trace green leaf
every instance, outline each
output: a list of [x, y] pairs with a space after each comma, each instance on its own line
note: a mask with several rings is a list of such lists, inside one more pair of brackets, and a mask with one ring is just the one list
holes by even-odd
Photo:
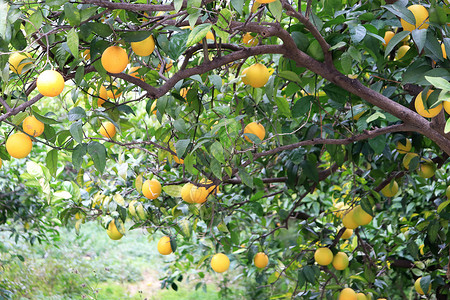
[[269, 10], [272, 14], [275, 19], [279, 22], [281, 21], [282, 11], [282, 5], [280, 1], [279, 0], [275, 0], [277, 1], [271, 2], [268, 5]]
[[184, 120], [182, 119], [177, 119], [174, 123], [174, 128], [179, 131], [186, 134], [187, 132], [186, 124]]
[[291, 112], [293, 118], [297, 118], [303, 116], [305, 116], [308, 111], [310, 110], [311, 106], [311, 102], [314, 101], [314, 97], [312, 96], [306, 96], [297, 100], [292, 108]]
[[79, 38], [77, 33], [73, 27], [68, 33], [67, 36], [67, 44], [72, 54], [75, 58], [78, 58], [79, 57], [79, 53], [78, 49], [79, 45]]
[[400, 4], [395, 3], [391, 5], [384, 5], [380, 7], [387, 9], [388, 10], [395, 15], [400, 18], [411, 24], [415, 24], [415, 18], [412, 12], [405, 7]]
[[282, 71], [278, 73], [278, 76], [285, 79], [296, 82], [301, 82], [300, 77], [295, 73], [291, 71]]
[[446, 134], [450, 132], [450, 117], [448, 120], [447, 118], [446, 124], [444, 129], [444, 133]]
[[429, 275], [425, 276], [423, 276], [420, 280], [420, 286], [423, 292], [427, 294], [430, 288], [431, 280], [431, 276]]
[[313, 284], [315, 283], [315, 273], [312, 266], [305, 266], [303, 269], [303, 274], [304, 274], [307, 281]]
[[428, 232], [428, 237], [431, 243], [435, 243], [437, 239], [440, 227], [440, 226], [439, 222], [435, 219], [429, 224], [427, 234]]
[[214, 75], [209, 75], [209, 79], [212, 84], [213, 84], [216, 89], [220, 90], [222, 86], [222, 77], [212, 74]]
[[215, 159], [213, 158], [211, 159], [210, 168], [214, 175], [215, 176], [220, 179], [222, 179], [222, 168], [221, 164]]
[[175, 147], [176, 153], [178, 158], [182, 158], [186, 151], [186, 150], [190, 143], [190, 140], [188, 139], [184, 139], [176, 142]]
[[317, 168], [314, 164], [309, 161], [305, 160], [303, 160], [300, 164], [301, 167], [306, 177], [314, 181], [314, 182], [318, 182], [319, 178], [319, 176]]
[[181, 9], [183, 4], [183, 0], [174, 0], [174, 8], [176, 13], [178, 13]]
[[101, 23], [93, 22], [89, 22], [91, 23], [87, 23], [88, 28], [101, 37], [105, 38], [110, 36], [113, 32], [109, 25]]
[[368, 142], [370, 146], [374, 151], [377, 154], [381, 154], [386, 146], [386, 136], [384, 135], [380, 135], [376, 137], [369, 139]]
[[450, 91], [450, 82], [443, 78], [439, 77], [425, 76], [425, 79], [434, 86], [439, 89]]
[[410, 34], [410, 32], [408, 31], [403, 31], [398, 33], [391, 39], [386, 47], [385, 54], [384, 56], [387, 57], [398, 43], [402, 42], [400, 41], [402, 40]]
[[3, 0], [1, 1], [0, 2], [0, 36], [2, 39], [6, 39], [6, 35], [8, 18], [8, 11], [9, 7], [8, 3]]
[[229, 28], [229, 24], [232, 19], [232, 13], [229, 9], [225, 8], [220, 11], [218, 15], [218, 19], [216, 25], [221, 28], [223, 29], [227, 29]]
[[350, 36], [353, 42], [353, 43], [357, 44], [361, 42], [363, 40], [367, 33], [367, 29], [363, 26], [360, 24], [356, 25], [358, 26], [352, 27], [350, 29]]
[[427, 30], [413, 30], [411, 33], [415, 44], [418, 49], [419, 54], [423, 49], [425, 45], [426, 41], [427, 34]]
[[284, 116], [290, 118], [291, 116], [291, 112], [288, 101], [283, 97], [276, 97], [275, 99], [276, 105], [277, 103], [278, 111], [279, 115]]
[[231, 0], [231, 6], [241, 15], [243, 14], [244, 0]]
[[327, 96], [329, 96], [332, 100], [337, 102], [340, 103], [345, 103], [348, 99], [348, 97], [349, 93], [345, 90], [338, 86], [333, 84], [327, 84], [323, 89]]
[[64, 6], [64, 10], [65, 16], [69, 22], [70, 25], [72, 26], [76, 26], [80, 25], [81, 19], [81, 17], [79, 9], [75, 8], [74, 4], [68, 3], [67, 2]]
[[168, 185], [163, 187], [163, 191], [167, 194], [172, 197], [181, 197], [181, 192], [182, 186], [180, 185]]
[[220, 142], [216, 141], [211, 145], [210, 150], [213, 157], [218, 161], [225, 164], [224, 151], [222, 144]]
[[251, 188], [253, 188], [253, 179], [247, 172], [244, 167], [238, 167], [238, 171], [239, 175], [241, 178], [242, 182], [246, 185]]
[[47, 153], [46, 160], [46, 165], [50, 172], [53, 177], [55, 177], [57, 169], [58, 155], [58, 150], [56, 149], [52, 149]]
[[85, 117], [86, 117], [86, 113], [84, 109], [80, 107], [75, 107], [69, 111], [68, 116], [69, 121], [76, 121], [81, 119]]
[[306, 52], [307, 49], [309, 45], [309, 41], [307, 35], [299, 31], [295, 31], [291, 33], [291, 35], [298, 49], [304, 52]]
[[120, 35], [122, 39], [126, 41], [128, 43], [135, 42], [139, 42], [144, 40], [150, 36], [151, 35], [151, 31], [126, 31], [128, 32], [124, 32]]
[[419, 249], [415, 241], [409, 241], [407, 244], [407, 249], [409, 254], [416, 259], [418, 259], [418, 253]]
[[83, 132], [82, 128], [83, 124], [82, 124], [81, 120], [79, 120], [71, 124], [70, 128], [70, 132], [75, 141], [79, 142], [77, 143], [82, 143], [83, 139]]
[[99, 143], [100, 142], [93, 141], [88, 144], [87, 149], [88, 154], [90, 155], [92, 159], [97, 170], [102, 174], [106, 166], [106, 149], [104, 145]]
[[187, 39], [186, 46], [190, 47], [201, 41], [211, 29], [212, 25], [212, 24], [207, 23], [209, 24], [201, 24], [195, 27], [194, 28], [190, 33]]
[[450, 200], [446, 200], [448, 201], [445, 201], [439, 204], [438, 208], [437, 209], [437, 213], [443, 212], [441, 211], [443, 210], [450, 204]]
[[27, 34], [28, 35], [29, 35], [41, 28], [43, 22], [43, 18], [42, 14], [40, 10], [37, 10], [29, 17], [28, 22], [25, 23], [25, 30]]

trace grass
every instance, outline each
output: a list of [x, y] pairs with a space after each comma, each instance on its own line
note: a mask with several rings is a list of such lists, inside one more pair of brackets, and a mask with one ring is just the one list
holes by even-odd
[[[82, 224], [80, 235], [76, 235], [74, 230], [60, 229], [61, 239], [53, 244], [31, 245], [21, 241], [16, 244], [7, 237], [4, 233], [0, 233], [0, 260], [3, 266], [0, 270], [0, 299], [8, 299], [1, 291], [2, 287], [12, 292], [12, 299], [48, 299], [52, 300], [73, 299], [158, 299], [219, 299], [217, 289], [214, 285], [209, 284], [205, 293], [202, 289], [195, 291], [195, 282], [183, 282], [178, 285], [178, 291], [170, 290], [161, 290], [159, 278], [165, 276], [164, 259], [156, 250], [156, 241], [149, 241], [148, 234], [138, 229], [129, 232], [120, 241], [112, 241], [101, 226], [93, 222]], [[17, 254], [26, 258], [23, 262], [18, 259]]]

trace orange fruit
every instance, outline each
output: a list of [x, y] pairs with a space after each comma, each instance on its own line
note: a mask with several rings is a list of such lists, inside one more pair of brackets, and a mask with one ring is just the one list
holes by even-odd
[[372, 221], [373, 217], [372, 216], [362, 209], [361, 205], [359, 205], [354, 208], [354, 210], [353, 217], [356, 223], [360, 226], [364, 226], [368, 224]]
[[115, 82], [111, 85], [110, 89], [106, 90], [107, 92], [107, 97], [112, 99], [116, 99], [122, 95], [122, 93], [117, 86], [117, 83]]
[[141, 67], [139, 66], [134, 66], [136, 67], [131, 67], [128, 73], [131, 76], [141, 80], [142, 82], [143, 80], [143, 79], [139, 73], [140, 72], [138, 72]]
[[[421, 294], [419, 295], [423, 295], [425, 294], [423, 290], [420, 285], [420, 282], [422, 277], [419, 277], [415, 282], [414, 286], [417, 293]], [[430, 283], [429, 288], [427, 294], [431, 292], [431, 285]]]
[[10, 156], [11, 156], [18, 159], [26, 157], [31, 151], [32, 147], [32, 142], [29, 136], [21, 132], [19, 132], [9, 136], [7, 140], [5, 145], [6, 149]]
[[150, 112], [154, 114], [155, 116], [157, 112], [156, 104], [157, 106], [157, 100], [155, 100], [152, 104], [150, 110]]
[[424, 6], [416, 4], [408, 7], [408, 11], [409, 9], [413, 14], [415, 18], [415, 24], [408, 23], [408, 22], [403, 19], [400, 20], [403, 28], [406, 31], [412, 31], [415, 29], [425, 29], [429, 27], [428, 20], [429, 14], [427, 9]]
[[[261, 141], [264, 139], [265, 135], [265, 129], [260, 123], [254, 122], [250, 122], [244, 129], [244, 134], [248, 134], [247, 133], [256, 135]], [[252, 142], [248, 136], [244, 136], [247, 141]]]
[[349, 264], [349, 259], [346, 253], [342, 252], [338, 252], [333, 258], [332, 264], [333, 266], [336, 270], [343, 270], [347, 268]]
[[124, 49], [118, 46], [110, 46], [102, 53], [101, 60], [102, 65], [107, 72], [114, 73], [120, 73], [124, 71], [129, 62], [127, 53]]
[[170, 242], [170, 237], [168, 236], [163, 236], [158, 242], [157, 246], [158, 252], [162, 255], [168, 255], [172, 253], [172, 250]]
[[404, 57], [405, 54], [409, 51], [410, 47], [409, 45], [404, 45], [400, 47], [397, 51], [395, 58], [395, 60], [399, 60]]
[[243, 41], [242, 41], [245, 46], [254, 46], [258, 45], [258, 39], [250, 34], [248, 31], [247, 33], [245, 33], [243, 37]]
[[325, 266], [331, 263], [333, 259], [333, 255], [332, 251], [328, 248], [327, 247], [323, 247], [317, 249], [314, 254], [314, 258], [317, 263], [318, 264], [324, 266]]
[[258, 0], [254, 1], [257, 2], [261, 4], [270, 3], [275, 1], [277, 0]]
[[212, 268], [215, 272], [221, 273], [227, 271], [230, 265], [230, 263], [229, 259], [225, 254], [221, 253], [217, 253], [219, 254], [215, 254], [211, 260], [211, 262], [210, 264]]
[[33, 116], [29, 116], [24, 119], [22, 126], [24, 131], [25, 132], [30, 135], [36, 137], [40, 136], [43, 133], [44, 129], [44, 123], [43, 123], [38, 120]]
[[142, 190], [143, 195], [147, 198], [152, 200], [157, 198], [160, 194], [162, 190], [162, 189], [161, 185], [159, 181], [155, 179], [150, 179], [152, 180], [147, 180], [143, 183]]
[[401, 141], [398, 142], [396, 148], [399, 153], [404, 154], [409, 153], [412, 148], [412, 144], [410, 139], [405, 139], [405, 142]]
[[102, 84], [101, 87], [100, 86], [97, 102], [97, 106], [100, 107], [104, 104], [106, 99], [108, 99], [108, 94], [106, 89]]
[[357, 300], [357, 296], [354, 290], [350, 288], [345, 288], [340, 292], [339, 299], [340, 300]]
[[383, 45], [385, 48], [389, 42], [395, 35], [396, 34], [392, 31], [386, 31], [385, 34], [384, 38], [385, 42], [384, 41]]
[[399, 189], [398, 184], [395, 180], [392, 184], [390, 183], [384, 187], [381, 191], [382, 194], [386, 197], [391, 197], [395, 196], [398, 192]]
[[177, 156], [173, 156], [174, 161], [179, 164], [184, 164], [184, 160], [183, 159], [179, 159]]
[[108, 225], [107, 232], [108, 236], [113, 240], [120, 240], [123, 236], [123, 234], [119, 232], [115, 224], [115, 220], [113, 219]]
[[91, 58], [90, 53], [90, 49], [87, 49], [83, 51], [81, 55], [81, 57], [85, 60], [89, 60]]
[[30, 58], [32, 58], [30, 54], [26, 52], [22, 53], [14, 52], [16, 53], [11, 54], [8, 60], [10, 69], [13, 72], [17, 74], [21, 74], [23, 69], [26, 65], [31, 64], [31, 62], [20, 63], [25, 59]]
[[188, 203], [195, 203], [192, 199], [190, 195], [190, 192], [192, 188], [194, 185], [191, 183], [186, 183], [182, 188], [180, 193], [183, 200]]
[[112, 123], [108, 121], [107, 122], [103, 122], [101, 125], [99, 132], [104, 137], [112, 139], [115, 135], [116, 133], [116, 129], [113, 123]]
[[39, 75], [36, 82], [37, 88], [40, 93], [45, 96], [52, 97], [58, 96], [62, 92], [64, 88], [64, 79], [62, 75], [58, 72], [54, 70], [46, 70]]
[[352, 236], [353, 232], [353, 229], [346, 229], [342, 235], [341, 236], [342, 239], [348, 239]]
[[270, 76], [270, 73], [266, 66], [260, 63], [256, 63], [243, 70], [241, 74], [243, 79], [242, 79], [244, 83], [251, 86], [255, 88], [259, 88], [264, 86], [268, 81]]
[[355, 219], [354, 214], [354, 209], [349, 210], [344, 216], [342, 220], [342, 222], [345, 228], [350, 229], [354, 229], [358, 227], [359, 226]]
[[[443, 107], [442, 102], [440, 103], [436, 106], [427, 110], [425, 110], [425, 109], [422, 98], [423, 96], [423, 92], [419, 93], [421, 94], [418, 94], [415, 100], [415, 108], [418, 114], [424, 117], [428, 118], [432, 118], [439, 114], [441, 111]], [[426, 98], [428, 98], [433, 91], [433, 90], [430, 89], [427, 94]]]
[[269, 260], [267, 255], [263, 252], [258, 252], [254, 257], [254, 263], [257, 268], [265, 268], [268, 264]]
[[155, 43], [152, 35], [150, 35], [150, 36], [143, 40], [138, 42], [131, 42], [131, 46], [134, 53], [139, 56], [148, 56], [153, 53], [153, 52], [155, 48]]
[[190, 197], [194, 204], [195, 203], [203, 203], [206, 201], [209, 194], [208, 189], [207, 191], [205, 187], [200, 187], [193, 185], [191, 188], [190, 193]]

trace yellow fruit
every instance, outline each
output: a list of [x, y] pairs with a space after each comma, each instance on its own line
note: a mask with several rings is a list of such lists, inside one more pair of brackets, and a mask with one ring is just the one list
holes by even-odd
[[42, 95], [50, 97], [54, 97], [59, 95], [63, 91], [64, 87], [64, 79], [62, 75], [58, 72], [53, 70], [46, 70], [39, 75], [37, 79], [36, 84], [38, 90]]
[[448, 114], [450, 114], [450, 101], [443, 101], [442, 104], [443, 102], [443, 106], [445, 110], [447, 113]]
[[209, 194], [205, 187], [200, 187], [193, 185], [190, 190], [190, 197], [193, 203], [203, 203], [206, 201]]
[[179, 164], [184, 164], [184, 160], [183, 159], [179, 159], [177, 156], [173, 156], [174, 161]]
[[336, 217], [341, 218], [343, 217], [346, 212], [350, 207], [342, 202], [342, 201], [334, 204], [333, 209], [334, 212], [333, 212]]
[[36, 137], [40, 136], [43, 133], [44, 129], [44, 123], [43, 123], [38, 120], [33, 116], [29, 116], [24, 119], [22, 126], [24, 131], [25, 132], [30, 135]]
[[441, 47], [443, 54], [443, 58], [446, 59], [447, 57], [446, 51], [444, 43], [443, 44], [442, 42]]
[[332, 261], [332, 263], [333, 267], [337, 270], [343, 270], [347, 268], [349, 264], [349, 259], [346, 253], [342, 252], [338, 252], [334, 257]]
[[121, 96], [122, 93], [117, 86], [117, 84], [115, 81], [111, 87], [111, 89], [107, 90], [107, 97], [112, 99], [116, 99]]
[[385, 34], [384, 38], [385, 42], [384, 41], [383, 45], [385, 48], [389, 42], [395, 35], [396, 34], [392, 31], [386, 31]]
[[332, 251], [328, 248], [324, 247], [317, 249], [314, 254], [314, 258], [317, 263], [318, 264], [324, 266], [325, 266], [331, 263], [333, 259], [333, 255]]
[[99, 97], [97, 101], [97, 106], [100, 107], [101, 107], [104, 102], [105, 104], [105, 100], [108, 99], [108, 94], [106, 88], [102, 85], [99, 90], [99, 94], [98, 97]]
[[418, 170], [417, 171], [419, 176], [423, 178], [430, 178], [434, 176], [435, 172], [434, 164], [430, 161], [429, 160], [421, 163], [420, 162], [420, 166]]
[[340, 292], [339, 299], [340, 300], [357, 300], [357, 298], [356, 294], [354, 290], [350, 288], [345, 288]]
[[[170, 60], [167, 64], [167, 61], [165, 65], [165, 70], [163, 71], [168, 72], [172, 69], [173, 65], [173, 62]], [[157, 68], [158, 70], [158, 72], [161, 68], [161, 64], [158, 64]]]
[[246, 74], [247, 74], [247, 72], [249, 68], [247, 67], [248, 68], [244, 68], [241, 73], [241, 78], [243, 83], [247, 85], [249, 84], [249, 80]]
[[408, 22], [403, 19], [400, 20], [403, 28], [406, 31], [412, 31], [415, 29], [425, 29], [429, 27], [428, 20], [429, 15], [428, 11], [424, 6], [415, 4], [408, 7], [408, 9], [412, 12], [414, 16], [416, 21], [415, 24], [408, 23]]
[[245, 82], [243, 78], [244, 83], [249, 85], [255, 88], [259, 88], [264, 86], [267, 83], [270, 76], [270, 73], [266, 66], [260, 63], [255, 63], [249, 67], [244, 70], [243, 69], [242, 75], [244, 79], [245, 76]]
[[[417, 293], [421, 294], [419, 295], [423, 295], [425, 294], [420, 285], [420, 282], [422, 277], [419, 277], [415, 282], [414, 286]], [[429, 288], [427, 294], [431, 292], [431, 285], [430, 283]]]
[[81, 55], [81, 57], [85, 60], [89, 60], [91, 58], [90, 53], [90, 51], [91, 50], [87, 49], [83, 51]]
[[31, 151], [32, 147], [32, 142], [29, 136], [21, 132], [19, 132], [14, 134], [10, 135], [6, 142], [5, 147], [6, 145], [6, 149], [10, 156], [11, 156], [18, 159], [26, 157]]
[[24, 53], [20, 53], [16, 52], [12, 54], [11, 54], [8, 61], [9, 62], [9, 66], [11, 71], [17, 74], [21, 74], [23, 69], [26, 65], [31, 64], [31, 62], [26, 62], [22, 64], [21, 63], [24, 59], [31, 58], [30, 54], [25, 52]]
[[270, 3], [275, 1], [277, 0], [257, 0], [255, 1], [261, 4], [268, 3]]
[[252, 6], [251, 8], [251, 12], [254, 13], [256, 13], [261, 4], [262, 3], [260, 3], [256, 1], [255, 1]]
[[372, 221], [373, 217], [362, 209], [361, 205], [359, 205], [354, 208], [353, 218], [358, 225], [359, 226], [364, 226], [368, 224]]
[[118, 230], [115, 224], [115, 220], [113, 219], [108, 225], [107, 232], [108, 236], [113, 240], [119, 240], [124, 236]]
[[243, 43], [244, 45], [249, 47], [258, 45], [258, 39], [250, 34], [249, 32], [248, 32], [244, 34], [243, 39]]
[[143, 40], [138, 42], [131, 42], [131, 46], [134, 53], [139, 56], [149, 56], [154, 51], [155, 47], [155, 43], [152, 35], [150, 35], [150, 36]]
[[407, 153], [404, 157], [402, 163], [405, 169], [408, 170], [409, 170], [409, 166], [411, 161], [414, 157], [418, 157], [418, 154], [413, 152], [409, 153]]
[[343, 216], [342, 222], [345, 228], [350, 229], [354, 229], [358, 227], [358, 222], [357, 224], [354, 218], [354, 209], [353, 209], [349, 211]]
[[227, 271], [230, 265], [230, 263], [229, 259], [226, 255], [222, 253], [217, 253], [219, 254], [216, 254], [212, 257], [210, 265], [215, 272], [221, 273]]
[[412, 144], [410, 140], [408, 139], [407, 138], [403, 144], [403, 141], [399, 141], [397, 144], [396, 148], [399, 153], [405, 154], [409, 152], [412, 148]]
[[[211, 185], [213, 186], [209, 187], [207, 191], [211, 194], [211, 193], [216, 194], [214, 193], [219, 193], [219, 188], [215, 185]], [[209, 185], [213, 183], [211, 180], [208, 180], [204, 178], [200, 180], [201, 185], [202, 184]]]
[[159, 241], [157, 245], [158, 252], [163, 255], [168, 255], [172, 253], [172, 249], [170, 243], [170, 237], [166, 236], [163, 236]]
[[205, 35], [206, 40], [209, 40], [214, 41], [215, 40], [214, 35], [210, 30], [206, 35], [206, 37]]
[[191, 183], [187, 183], [182, 187], [181, 192], [181, 196], [184, 201], [188, 203], [195, 203], [192, 199], [190, 195], [190, 192], [192, 188], [194, 185]]
[[265, 268], [268, 264], [268, 260], [269, 262], [268, 256], [263, 252], [258, 252], [254, 257], [254, 263], [257, 268]]
[[[415, 100], [415, 108], [418, 114], [424, 117], [428, 118], [432, 118], [439, 114], [443, 107], [442, 103], [440, 103], [436, 106], [427, 110], [425, 110], [425, 109], [422, 98], [423, 96], [423, 92], [420, 92], [422, 93], [418, 94]], [[431, 88], [428, 92], [426, 97], [428, 98], [433, 91]]]
[[395, 196], [398, 192], [399, 188], [398, 187], [398, 183], [395, 181], [393, 181], [393, 182], [386, 185], [381, 191], [382, 194], [386, 197], [391, 197]]
[[129, 71], [128, 72], [129, 75], [133, 77], [142, 80], [140, 81], [144, 81], [140, 74], [138, 73], [140, 72], [138, 72], [141, 67], [139, 66], [135, 66], [137, 67], [131, 67]]
[[111, 139], [115, 136], [116, 132], [116, 129], [113, 123], [112, 123], [108, 121], [102, 123], [100, 128], [99, 133], [106, 138], [110, 138]]
[[102, 65], [107, 72], [114, 73], [120, 73], [124, 71], [129, 62], [127, 53], [124, 49], [118, 46], [109, 46], [103, 53], [101, 57], [101, 61]]
[[157, 112], [156, 106], [157, 104], [157, 100], [155, 100], [152, 104], [150, 110], [150, 112], [154, 114], [155, 116]]
[[360, 300], [367, 300], [367, 298], [365, 294], [361, 293], [358, 293], [356, 294], [357, 298], [355, 299]]
[[342, 235], [341, 238], [344, 239], [348, 239], [352, 236], [353, 232], [353, 229], [346, 229]]
[[[250, 122], [244, 129], [244, 134], [248, 134], [247, 133], [256, 135], [261, 141], [264, 139], [265, 135], [265, 129], [260, 123], [254, 122]], [[244, 136], [247, 141], [252, 142], [250, 138], [246, 135]]]
[[135, 204], [138, 203], [137, 200], [133, 200], [129, 203], [128, 210], [129, 212], [132, 217], [136, 217], [137, 216], [136, 211], [136, 209]]
[[395, 60], [399, 60], [404, 57], [405, 54], [409, 51], [410, 47], [411, 46], [405, 45], [404, 45], [400, 47], [397, 51], [395, 58]]
[[190, 88], [182, 88], [180, 91], [180, 96], [181, 96], [186, 99], [188, 91]]
[[143, 183], [142, 190], [143, 195], [147, 198], [152, 200], [157, 198], [160, 194], [162, 190], [162, 189], [161, 185], [159, 181], [155, 179], [150, 179], [152, 180], [147, 180]]
[[0, 169], [2, 166], [2, 159], [0, 157]]

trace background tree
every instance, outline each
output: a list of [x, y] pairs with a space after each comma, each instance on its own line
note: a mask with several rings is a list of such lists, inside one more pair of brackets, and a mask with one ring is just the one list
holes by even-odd
[[[129, 230], [144, 227], [151, 233], [161, 232], [166, 236], [157, 247], [163, 255], [174, 251], [176, 258], [163, 283], [176, 289], [175, 279], [189, 269], [208, 270], [226, 273], [228, 263], [249, 281], [249, 298], [279, 297], [306, 298], [357, 299], [352, 290], [377, 298], [407, 299], [418, 296], [413, 287], [417, 279], [419, 288], [440, 300], [449, 297], [449, 201], [446, 197], [450, 126], [445, 115], [450, 88], [448, 2], [436, 1], [413, 7], [406, 1], [305, 1], [182, 1], [151, 3], [146, 1], [52, 0], [41, 2], [0, 2], [1, 128], [1, 225], [15, 235], [38, 240], [56, 224], [75, 222], [77, 231], [85, 220], [101, 220], [111, 239], [120, 239], [126, 233], [124, 222], [128, 216], [133, 222]], [[257, 269], [252, 263], [257, 252], [264, 252], [268, 258], [268, 267]], [[18, 232], [16, 222], [32, 226], [36, 235]], [[319, 258], [314, 255], [318, 247], [330, 248], [332, 256]], [[256, 265], [265, 266], [265, 256], [259, 253]], [[225, 279], [222, 293], [232, 298]], [[347, 269], [345, 255], [351, 259]]]

